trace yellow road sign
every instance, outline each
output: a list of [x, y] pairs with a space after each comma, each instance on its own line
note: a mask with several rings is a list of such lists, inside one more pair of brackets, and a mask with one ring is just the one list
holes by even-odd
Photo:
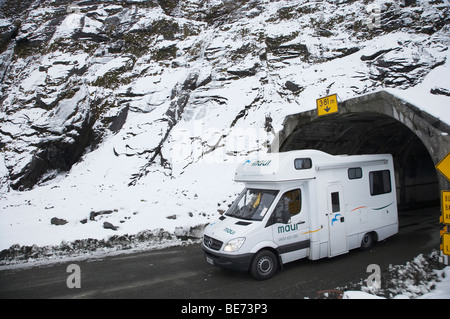
[[449, 225], [450, 225], [450, 191], [446, 190], [442, 190], [441, 193], [441, 203], [442, 219], [442, 223]]
[[436, 165], [436, 169], [442, 174], [450, 181], [450, 152]]
[[441, 249], [445, 255], [450, 255], [450, 234], [448, 233], [444, 233], [442, 236], [442, 247]]
[[317, 108], [318, 116], [327, 115], [329, 114], [336, 113], [339, 111], [338, 107], [337, 94], [333, 94], [316, 100], [316, 104]]

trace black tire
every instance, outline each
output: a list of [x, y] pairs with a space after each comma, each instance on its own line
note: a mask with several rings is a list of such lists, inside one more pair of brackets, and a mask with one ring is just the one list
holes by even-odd
[[256, 254], [252, 261], [250, 268], [250, 272], [252, 276], [258, 280], [266, 280], [272, 278], [278, 269], [278, 260], [276, 255], [272, 252], [268, 250], [262, 250]]
[[363, 237], [361, 241], [361, 244], [360, 249], [364, 251], [370, 250], [372, 247], [374, 243], [374, 234], [372, 233], [366, 233]]

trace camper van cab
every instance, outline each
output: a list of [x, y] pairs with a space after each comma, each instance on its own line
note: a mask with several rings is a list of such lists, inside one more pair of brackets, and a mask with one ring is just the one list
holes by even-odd
[[248, 271], [259, 280], [270, 279], [281, 265], [304, 257], [313, 260], [340, 255], [356, 248], [369, 249], [375, 241], [380, 241], [398, 232], [398, 219], [395, 180], [392, 156], [388, 154], [367, 155], [335, 156], [316, 150], [300, 150], [281, 153], [267, 153], [264, 158], [250, 159], [237, 166], [235, 174], [235, 181], [244, 183], [244, 189], [224, 214], [205, 228], [202, 245], [207, 262], [218, 267]]

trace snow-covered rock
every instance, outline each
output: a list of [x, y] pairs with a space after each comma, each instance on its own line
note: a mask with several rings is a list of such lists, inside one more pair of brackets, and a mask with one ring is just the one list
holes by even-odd
[[[440, 97], [437, 116], [449, 122], [442, 104], [448, 103], [449, 82], [442, 78], [447, 75], [449, 51], [448, 1], [415, 1], [409, 6], [390, 0], [375, 0], [370, 8], [361, 1], [252, 0], [124, 1], [94, 1], [80, 2], [27, 0], [18, 2], [1, 1], [0, 7], [0, 249], [7, 249], [13, 245], [52, 245], [90, 238], [102, 240], [110, 236], [130, 235], [161, 228], [173, 235], [177, 230], [204, 225], [230, 204], [241, 187], [231, 182], [235, 166], [247, 155], [265, 151], [287, 115], [314, 108], [316, 98], [332, 92], [343, 99], [389, 87], [399, 93], [412, 88], [420, 89], [421, 99]], [[113, 211], [99, 220], [88, 220], [90, 211]], [[56, 216], [67, 221], [64, 225], [53, 226], [50, 219]], [[115, 225], [115, 230], [102, 227], [105, 222]]]

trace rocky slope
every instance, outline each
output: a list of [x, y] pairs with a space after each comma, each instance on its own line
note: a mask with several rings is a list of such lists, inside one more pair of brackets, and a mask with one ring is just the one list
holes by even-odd
[[[338, 93], [341, 99], [388, 87], [407, 89], [419, 84], [432, 70], [446, 65], [449, 41], [449, 1], [341, 1], [195, 0], [53, 1], [0, 1], [0, 186], [3, 214], [3, 246], [9, 245], [14, 223], [24, 225], [33, 220], [44, 220], [49, 226], [51, 217], [64, 217], [69, 223], [57, 227], [85, 227], [74, 238], [94, 237], [95, 231], [81, 222], [94, 210], [111, 209], [122, 223], [138, 213], [159, 212], [166, 222], [168, 216], [175, 216], [172, 226], [201, 224], [219, 209], [225, 209], [238, 188], [230, 184], [235, 164], [248, 154], [266, 150], [286, 115], [313, 108], [316, 98], [329, 93]], [[123, 231], [134, 232], [159, 227], [158, 218], [152, 215], [153, 225], [136, 220], [140, 225], [129, 229], [122, 227]], [[450, 95], [450, 87], [436, 82], [433, 94]], [[19, 209], [25, 219], [17, 222]], [[68, 197], [79, 206], [68, 204]], [[147, 205], [137, 209], [136, 202]]]

